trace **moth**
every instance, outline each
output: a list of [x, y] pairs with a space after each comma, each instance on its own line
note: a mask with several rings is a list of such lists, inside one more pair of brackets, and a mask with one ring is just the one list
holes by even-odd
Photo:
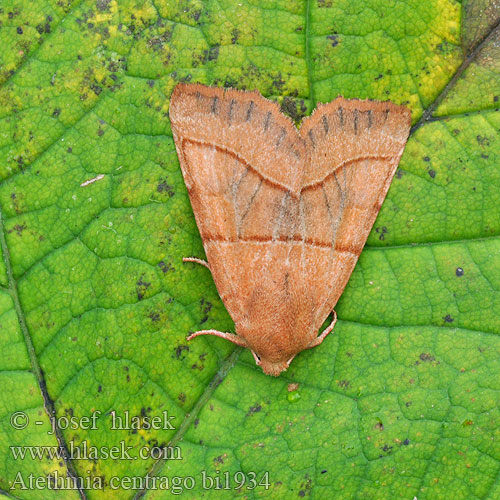
[[265, 98], [258, 92], [210, 87], [199, 84], [178, 84], [171, 97], [170, 110], [171, 126], [183, 176], [208, 262], [192, 257], [183, 260], [203, 264], [210, 270], [219, 294], [235, 325], [236, 334], [211, 330], [198, 331], [189, 336], [188, 340], [200, 335], [216, 335], [251, 350], [256, 362], [266, 374], [277, 376], [288, 367], [297, 353], [319, 345], [333, 329], [336, 319], [318, 336], [318, 331], [334, 308], [348, 281], [383, 202], [400, 159], [410, 130], [411, 114], [408, 108], [388, 102], [338, 98], [327, 104], [320, 104], [311, 115], [303, 120], [299, 130], [280, 110], [278, 104]]

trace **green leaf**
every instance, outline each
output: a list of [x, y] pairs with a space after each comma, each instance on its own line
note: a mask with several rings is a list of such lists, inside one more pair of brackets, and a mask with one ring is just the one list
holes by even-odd
[[[499, 7], [496, 1], [410, 0], [403, 2], [328, 0], [157, 0], [39, 1], [5, 0], [0, 7], [0, 350], [0, 492], [15, 499], [161, 499], [180, 493], [187, 498], [268, 498], [493, 499], [499, 497], [500, 221]], [[298, 123], [318, 104], [338, 96], [391, 100], [411, 107], [414, 126], [396, 176], [358, 264], [336, 308], [339, 319], [335, 330], [320, 347], [301, 353], [278, 379], [263, 375], [250, 354], [221, 339], [203, 337], [186, 344], [187, 334], [201, 328], [234, 329], [206, 268], [182, 262], [182, 256], [203, 256], [203, 250], [179, 167], [168, 118], [170, 92], [180, 80], [257, 90], [276, 101]], [[12, 446], [73, 450], [73, 457], [15, 458]], [[61, 477], [79, 478], [81, 489], [56, 490], [46, 476]], [[113, 428], [113, 419], [126, 413], [140, 428]], [[169, 418], [170, 424], [148, 429], [147, 420], [153, 417]], [[84, 446], [102, 455], [79, 457], [73, 449]], [[124, 445], [121, 458], [105, 457], [103, 452]], [[24, 429], [14, 427], [23, 414], [30, 420]], [[28, 488], [30, 474], [43, 482]], [[95, 416], [93, 429], [80, 419]], [[152, 449], [164, 457], [140, 456]]]

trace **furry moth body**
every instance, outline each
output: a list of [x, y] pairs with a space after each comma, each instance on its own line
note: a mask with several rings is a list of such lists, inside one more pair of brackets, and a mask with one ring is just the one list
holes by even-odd
[[204, 334], [217, 335], [250, 349], [264, 373], [276, 376], [287, 368], [296, 353], [320, 344], [333, 327], [335, 321], [318, 337], [318, 330], [335, 306], [349, 279], [385, 197], [403, 151], [410, 130], [410, 111], [405, 107], [386, 102], [348, 100], [340, 97], [327, 104], [320, 104], [310, 117], [304, 119], [299, 131], [290, 119], [281, 113], [277, 104], [264, 98], [256, 91], [227, 90], [195, 84], [178, 84], [172, 95], [170, 109], [172, 129], [181, 168], [208, 261], [185, 259], [205, 264], [211, 272], [219, 294], [235, 324], [236, 334], [207, 330], [194, 333], [189, 338]]

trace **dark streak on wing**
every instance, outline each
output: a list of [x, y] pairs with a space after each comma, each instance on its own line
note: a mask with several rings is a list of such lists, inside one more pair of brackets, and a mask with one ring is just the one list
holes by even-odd
[[328, 134], [329, 130], [329, 126], [327, 116], [325, 115], [322, 116], [322, 121], [325, 132], [325, 135]]
[[219, 98], [216, 95], [213, 99], [213, 101], [211, 107], [211, 112], [215, 114], [217, 114], [217, 106]]
[[313, 130], [311, 128], [308, 133], [313, 149], [314, 148], [316, 147], [315, 139], [314, 138]]
[[339, 117], [340, 125], [343, 129], [344, 126], [344, 121], [343, 108], [341, 107], [339, 107], [337, 112]]
[[286, 135], [286, 129], [283, 127], [282, 126], [280, 134], [276, 143], [276, 147], [279, 147]]
[[251, 197], [245, 210], [241, 217], [239, 226], [238, 227], [238, 235], [240, 232], [240, 227], [243, 223], [244, 220], [248, 214], [250, 210], [254, 200], [263, 182], [263, 180], [261, 177], [260, 181]]
[[266, 117], [264, 125], [264, 131], [267, 131], [269, 127], [270, 123], [270, 121], [272, 113], [270, 112], [269, 111], [266, 115]]
[[250, 121], [253, 111], [255, 104], [253, 100], [251, 101], [250, 101], [246, 116], [245, 121]]
[[233, 120], [234, 112], [234, 106], [236, 102], [235, 99], [231, 99], [228, 114], [228, 122], [230, 126], [232, 121]]

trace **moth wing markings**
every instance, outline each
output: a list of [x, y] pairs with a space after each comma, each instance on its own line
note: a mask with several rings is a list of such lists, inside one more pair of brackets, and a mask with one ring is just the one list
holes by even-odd
[[[410, 126], [410, 113], [406, 108], [389, 103], [339, 99], [318, 107], [312, 115], [304, 120], [300, 132], [308, 144], [312, 155], [303, 179], [302, 195], [307, 203], [307, 192], [317, 192], [320, 185], [324, 190], [329, 220], [332, 225], [332, 235], [333, 248], [328, 262], [323, 261], [322, 265], [327, 279], [322, 298], [317, 305], [317, 321], [320, 326], [335, 305], [350, 276], [384, 199], [405, 145]], [[320, 204], [319, 196], [314, 200]]]
[[[192, 206], [216, 286], [232, 318], [237, 323], [243, 319], [249, 297], [260, 284], [257, 276], [276, 274], [276, 261], [283, 256], [281, 251], [258, 241], [264, 228], [264, 237], [272, 236], [271, 222], [273, 216], [270, 210], [265, 208], [264, 197], [279, 200], [286, 191], [298, 193], [306, 154], [305, 143], [290, 120], [281, 113], [277, 104], [263, 98], [256, 92], [244, 92], [193, 85], [178, 85], [173, 93], [170, 110], [172, 128]], [[241, 242], [248, 238], [257, 240]]]

